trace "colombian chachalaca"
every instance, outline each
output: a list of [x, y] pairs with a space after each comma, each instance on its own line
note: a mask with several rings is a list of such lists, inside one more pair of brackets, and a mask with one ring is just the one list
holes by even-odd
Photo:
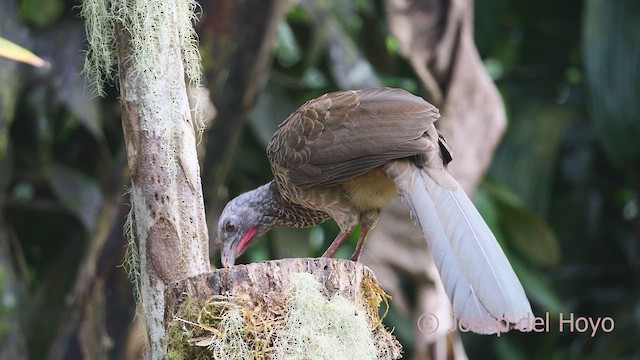
[[359, 222], [362, 232], [351, 260], [358, 261], [368, 233], [374, 226], [382, 209], [394, 196], [401, 195], [427, 240], [456, 315], [460, 317], [504, 320], [513, 323], [531, 313], [531, 308], [521, 285], [493, 234], [463, 190], [449, 172], [447, 165], [452, 159], [452, 154], [444, 138], [433, 124], [439, 117], [438, 109], [421, 98], [400, 89], [377, 88], [330, 93], [308, 102], [287, 118], [279, 127], [268, 145], [267, 152], [275, 179], [256, 189], [236, 197], [225, 208], [219, 220], [218, 236], [222, 244], [222, 261], [224, 266], [232, 266], [237, 256], [243, 253], [255, 238], [275, 227], [311, 227], [333, 217], [341, 230], [323, 256], [333, 256]]

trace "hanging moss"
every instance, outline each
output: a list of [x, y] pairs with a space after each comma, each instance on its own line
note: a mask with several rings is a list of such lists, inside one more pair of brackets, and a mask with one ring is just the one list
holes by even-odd
[[[131, 52], [124, 61], [130, 66], [134, 74], [154, 75], [150, 78], [161, 78], [166, 66], [165, 62], [166, 54], [158, 49], [177, 49], [182, 59], [185, 73], [192, 87], [201, 88], [201, 64], [196, 33], [192, 25], [197, 16], [198, 3], [194, 0], [163, 1], [159, 0], [130, 1], [125, 0], [83, 0], [80, 14], [85, 18], [87, 38], [89, 45], [84, 70], [91, 77], [99, 95], [104, 95], [104, 83], [115, 83], [117, 73], [116, 36], [122, 41], [129, 41]], [[201, 133], [204, 128], [200, 108], [200, 102], [196, 106], [196, 132]]]

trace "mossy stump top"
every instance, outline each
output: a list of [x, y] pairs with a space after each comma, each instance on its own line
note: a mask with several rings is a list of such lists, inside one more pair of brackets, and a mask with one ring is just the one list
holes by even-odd
[[388, 308], [388, 297], [381, 289], [373, 273], [363, 264], [346, 260], [323, 258], [304, 258], [279, 260], [235, 266], [227, 269], [220, 269], [176, 282], [167, 293], [165, 321], [168, 325], [168, 359], [307, 359], [334, 359], [346, 357], [353, 359], [396, 359], [401, 357], [401, 347], [395, 338], [381, 323], [380, 304], [384, 302]]

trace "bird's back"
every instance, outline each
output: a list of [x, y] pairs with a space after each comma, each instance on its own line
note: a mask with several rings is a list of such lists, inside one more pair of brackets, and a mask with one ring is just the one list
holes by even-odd
[[330, 93], [306, 103], [284, 121], [279, 127], [268, 146], [267, 152], [277, 182], [303, 189], [315, 187], [330, 187], [360, 176], [393, 160], [424, 154], [437, 149], [439, 140], [433, 123], [439, 116], [438, 109], [419, 97], [400, 89], [377, 88]]

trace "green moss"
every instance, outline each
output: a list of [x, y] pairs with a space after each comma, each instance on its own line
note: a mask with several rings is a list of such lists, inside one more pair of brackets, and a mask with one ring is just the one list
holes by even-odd
[[185, 321], [197, 324], [197, 315], [204, 304], [196, 299], [192, 298], [187, 298], [183, 304], [179, 308], [174, 321], [169, 324], [166, 334], [168, 341], [166, 360], [172, 360], [195, 359], [199, 360], [210, 359], [211, 355], [206, 348], [190, 345], [189, 340], [206, 335], [206, 330], [197, 326], [193, 326]]
[[167, 329], [168, 348], [167, 353], [167, 359], [175, 360], [190, 359], [263, 359], [265, 354], [264, 347], [268, 342], [260, 342], [255, 340], [263, 335], [265, 329], [251, 320], [255, 319], [252, 305], [236, 298], [219, 296], [204, 302], [192, 298], [188, 299], [181, 305]]

